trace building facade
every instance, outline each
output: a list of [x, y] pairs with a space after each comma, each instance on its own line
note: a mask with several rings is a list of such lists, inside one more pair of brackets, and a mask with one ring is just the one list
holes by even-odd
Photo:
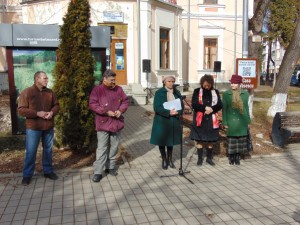
[[[111, 29], [111, 45], [106, 52], [106, 67], [114, 70], [118, 73], [117, 84], [122, 85], [138, 84], [144, 87], [158, 87], [162, 86], [161, 80], [163, 76], [171, 74], [175, 76], [178, 82], [182, 81], [182, 66], [181, 62], [182, 34], [181, 20], [180, 20], [182, 9], [178, 6], [174, 0], [148, 0], [134, 1], [128, 0], [124, 1], [116, 0], [111, 1], [95, 0], [90, 0], [91, 14], [91, 26], [109, 26]], [[64, 15], [66, 14], [70, 0], [59, 0], [55, 1], [45, 0], [22, 0], [16, 2], [14, 16], [14, 20], [7, 18], [8, 14], [5, 11], [3, 22], [10, 23], [46, 25], [62, 25]], [[2, 56], [0, 69], [3, 74], [7, 69], [7, 60], [5, 54], [5, 48], [1, 47]], [[145, 59], [150, 63], [147, 67], [152, 69], [146, 72], [143, 63]]]
[[[231, 76], [236, 71], [236, 58], [242, 58], [243, 20], [243, 1], [231, 0], [199, 0], [195, 1], [183, 0], [178, 0], [177, 4], [181, 5], [183, 9], [182, 18], [182, 26], [184, 31], [183, 36], [183, 55], [188, 57], [183, 57], [183, 81], [189, 83], [190, 87], [198, 86], [200, 78], [205, 74], [210, 74], [214, 76], [217, 83], [227, 83]], [[249, 0], [248, 11], [249, 19], [253, 14], [253, 0]], [[215, 66], [220, 67], [220, 69], [214, 68]], [[216, 60], [219, 63], [215, 64]]]
[[[276, 74], [279, 72], [279, 68], [281, 64], [286, 50], [285, 50], [283, 46], [281, 46], [280, 42], [276, 39], [277, 40], [273, 40], [271, 43], [268, 41], [263, 41], [262, 46], [263, 44], [262, 63], [262, 70], [261, 68], [262, 73], [267, 73], [267, 70], [271, 75], [271, 73]], [[269, 60], [270, 57], [274, 62], [274, 64], [270, 61]], [[268, 65], [269, 62], [269, 67]]]
[[[140, 85], [140, 91], [146, 88], [157, 88], [162, 86], [161, 80], [164, 75], [174, 75], [180, 85], [188, 84], [191, 89], [198, 84], [201, 77], [205, 74], [210, 74], [214, 76], [217, 83], [228, 83], [229, 79], [236, 69], [236, 58], [242, 58], [243, 18], [243, 1], [233, 0], [142, 0], [114, 0], [110, 1], [98, 0], [90, 0], [91, 12], [91, 26], [111, 26], [111, 46], [106, 52], [106, 67], [110, 67], [119, 74], [117, 82], [121, 85]], [[2, 13], [2, 20], [6, 23], [35, 24], [53, 24], [62, 25], [70, 0], [58, 0], [54, 1], [46, 0], [11, 0], [10, 12]], [[4, 74], [7, 68], [6, 63], [5, 48], [1, 47], [0, 71]], [[249, 0], [248, 10], [249, 19], [253, 14], [253, 0]], [[215, 68], [216, 64], [220, 68]]]

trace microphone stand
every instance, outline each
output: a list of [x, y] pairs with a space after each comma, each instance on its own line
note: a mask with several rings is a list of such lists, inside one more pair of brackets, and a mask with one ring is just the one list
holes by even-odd
[[[180, 161], [179, 176], [181, 176], [188, 180], [190, 183], [194, 184], [194, 182], [190, 180], [190, 179], [185, 176], [186, 173], [190, 173], [190, 171], [187, 171], [183, 170], [183, 119], [183, 115], [179, 115], [179, 121], [181, 129], [180, 149]], [[190, 106], [185, 100], [186, 96], [182, 95], [181, 94], [176, 88], [177, 85], [173, 85], [173, 90], [178, 94], [181, 101], [183, 104], [183, 100], [190, 108]], [[171, 175], [163, 175], [159, 177], [169, 177], [177, 175], [175, 174]], [[184, 112], [184, 109], [181, 110]]]
[[147, 100], [146, 101], [148, 105], [149, 102], [149, 97], [150, 99], [153, 95], [154, 97], [154, 95], [149, 87], [148, 82], [149, 76], [148, 72], [146, 72], [146, 76], [147, 86], [144, 90], [145, 91], [147, 91]]

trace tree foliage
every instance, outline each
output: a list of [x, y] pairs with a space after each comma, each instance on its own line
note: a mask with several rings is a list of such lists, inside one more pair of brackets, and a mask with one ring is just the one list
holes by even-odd
[[296, 25], [297, 18], [299, 17], [300, 11], [300, 1], [298, 0], [271, 0], [269, 8], [270, 12], [270, 14], [268, 24], [269, 35], [269, 36], [273, 36], [278, 37], [280, 42], [283, 47], [287, 48], [292, 38], [293, 33], [295, 29]]
[[93, 139], [94, 131], [94, 118], [88, 106], [88, 98], [94, 84], [94, 79], [93, 75], [95, 63], [91, 50], [90, 14], [90, 6], [87, 0], [72, 0], [69, 4], [67, 13], [63, 19], [64, 22], [60, 30], [60, 37], [61, 41], [58, 50], [58, 59], [54, 71], [55, 83], [53, 89], [57, 95], [60, 106], [60, 112], [56, 119], [56, 125], [57, 135], [56, 140], [59, 146], [68, 146], [73, 150], [78, 150], [90, 145]]

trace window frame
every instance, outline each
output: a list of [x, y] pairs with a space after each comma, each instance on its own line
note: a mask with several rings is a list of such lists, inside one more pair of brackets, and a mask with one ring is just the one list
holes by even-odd
[[[204, 43], [203, 60], [203, 69], [210, 70], [212, 70], [214, 67], [214, 62], [218, 60], [218, 38], [204, 38]], [[215, 42], [215, 45], [212, 45], [213, 42]]]
[[[159, 34], [160, 41], [159, 42], [159, 51], [160, 69], [170, 69], [170, 29], [166, 28], [160, 27]], [[166, 38], [162, 37], [162, 32], [166, 32]]]

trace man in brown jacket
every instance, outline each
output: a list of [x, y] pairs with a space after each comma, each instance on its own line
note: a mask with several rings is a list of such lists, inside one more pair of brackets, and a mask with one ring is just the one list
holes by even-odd
[[27, 185], [29, 184], [34, 173], [37, 150], [41, 138], [42, 140], [43, 151], [42, 160], [44, 176], [45, 177], [55, 181], [58, 177], [53, 171], [52, 162], [52, 150], [54, 135], [54, 116], [59, 112], [59, 105], [56, 97], [53, 91], [47, 88], [48, 80], [46, 73], [42, 71], [39, 71], [34, 74], [34, 84], [22, 92], [19, 98], [18, 107], [18, 112], [20, 116], [26, 117], [26, 152], [24, 164], [22, 184]]

